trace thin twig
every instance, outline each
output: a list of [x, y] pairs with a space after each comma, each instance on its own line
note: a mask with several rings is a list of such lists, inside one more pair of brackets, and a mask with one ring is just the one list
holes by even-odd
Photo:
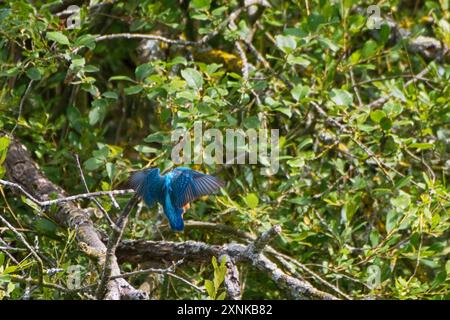
[[43, 262], [39, 255], [37, 253], [33, 248], [26, 240], [23, 235], [14, 228], [4, 217], [0, 215], [0, 219], [17, 237], [27, 248], [29, 250], [36, 260], [38, 264], [39, 281], [39, 285], [43, 285], [43, 277], [44, 271]]
[[194, 284], [180, 276], [177, 275], [171, 272], [167, 272], [166, 274], [183, 282], [194, 288], [200, 292], [203, 293], [205, 292], [205, 289]]
[[71, 291], [67, 288], [57, 284], [45, 282], [40, 283], [39, 281], [31, 278], [25, 278], [25, 277], [14, 274], [12, 274], [10, 279], [14, 282], [18, 282], [22, 283], [33, 284], [58, 290], [59, 290], [67, 293]]
[[[416, 75], [414, 76], [404, 84], [403, 88], [407, 88], [409, 85], [414, 83], [419, 80], [432, 69], [433, 66], [436, 59], [435, 59], [425, 68], [420, 72]], [[388, 100], [394, 96], [394, 93], [390, 93], [372, 102], [365, 106], [369, 109], [377, 108], [383, 106]]]
[[352, 86], [354, 90], [358, 101], [359, 107], [362, 107], [363, 105], [363, 103], [360, 95], [359, 90], [357, 86], [355, 86], [355, 80], [354, 76], [353, 69], [350, 69], [350, 76], [352, 84]]
[[[99, 209], [103, 214], [103, 215], [107, 220], [111, 228], [117, 228], [117, 227], [114, 222], [110, 217], [106, 210], [104, 208], [96, 198], [92, 198], [93, 201]], [[75, 155], [76, 163], [80, 173], [81, 179], [85, 188], [86, 192], [90, 193], [89, 192], [89, 190], [80, 162], [79, 157], [76, 153]]]
[[81, 199], [85, 199], [92, 198], [100, 196], [119, 195], [123, 195], [127, 194], [134, 193], [133, 189], [116, 190], [106, 191], [101, 191], [85, 193], [56, 199], [44, 201], [40, 201], [34, 197], [28, 192], [19, 184], [4, 180], [0, 179], [0, 184], [6, 186], [15, 188], [22, 192], [26, 197], [36, 204], [42, 207], [51, 206], [49, 205], [58, 204], [64, 202], [69, 202]]
[[30, 80], [26, 89], [21, 99], [19, 106], [19, 112], [18, 116], [17, 121], [10, 133], [12, 135], [16, 129], [18, 125], [21, 115], [22, 115], [23, 105], [31, 89], [34, 80]]
[[282, 230], [280, 225], [274, 225], [273, 227], [268, 230], [264, 232], [252, 243], [247, 247], [248, 252], [255, 254], [260, 254], [263, 250], [265, 246], [277, 236], [281, 234]]
[[[3, 250], [5, 253], [11, 260], [12, 261], [16, 264], [18, 265], [19, 263], [7, 250]], [[9, 247], [8, 243], [1, 238], [0, 239], [0, 243], [4, 246]]]
[[176, 267], [184, 262], [184, 259], [181, 259], [169, 267], [164, 269], [156, 268], [149, 268], [141, 270], [129, 272], [114, 276], [112, 276], [108, 279], [113, 280], [119, 278], [126, 278], [138, 275], [153, 273], [168, 274], [166, 273], [174, 272]]
[[111, 263], [115, 255], [116, 248], [120, 241], [127, 223], [129, 215], [134, 207], [140, 199], [139, 195], [136, 192], [128, 202], [118, 220], [116, 224], [118, 229], [113, 229], [112, 234], [109, 238], [107, 248], [104, 264], [99, 285], [97, 289], [96, 295], [97, 299], [101, 299], [105, 296], [106, 290], [106, 286], [111, 276]]
[[0, 246], [0, 250], [5, 251], [25, 251], [27, 250], [22, 248], [18, 248], [7, 246]]
[[219, 34], [221, 30], [228, 26], [231, 21], [233, 21], [240, 15], [244, 8], [255, 5], [264, 5], [264, 1], [258, 0], [251, 0], [245, 2], [242, 6], [233, 11], [224, 21], [220, 23], [216, 29], [204, 36], [198, 41], [192, 41], [176, 39], [170, 39], [162, 36], [149, 34], [131, 33], [119, 33], [115, 34], [103, 35], [96, 37], [95, 41], [98, 42], [106, 40], [125, 38], [126, 39], [147, 39], [159, 41], [174, 45], [187, 46], [200, 46], [204, 45], [213, 38]]
[[235, 44], [237, 50], [242, 62], [242, 73], [244, 81], [246, 84], [248, 82], [249, 74], [249, 67], [248, 60], [246, 56], [245, 52], [241, 44], [241, 41], [237, 41]]

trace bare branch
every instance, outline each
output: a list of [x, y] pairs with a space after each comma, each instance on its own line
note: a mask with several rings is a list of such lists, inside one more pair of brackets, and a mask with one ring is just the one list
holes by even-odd
[[285, 291], [294, 298], [299, 299], [337, 299], [335, 296], [321, 291], [315, 288], [306, 281], [298, 279], [285, 273], [266, 257], [262, 254], [255, 254], [249, 251], [247, 246], [235, 243], [220, 245], [209, 245], [202, 242], [190, 241], [180, 242], [158, 241], [133, 241], [127, 240], [120, 243], [117, 249], [116, 253], [119, 260], [134, 263], [141, 263], [146, 261], [153, 262], [158, 262], [164, 259], [169, 260], [175, 260], [180, 258], [184, 258], [186, 263], [208, 263], [213, 256], [218, 257], [223, 255], [227, 255], [236, 263], [248, 263], [258, 270], [266, 274], [277, 284], [279, 288]]
[[12, 135], [16, 129], [19, 123], [20, 118], [22, 115], [23, 105], [25, 101], [28, 96], [32, 86], [34, 80], [30, 80], [26, 89], [21, 99], [19, 106], [19, 111], [16, 124], [14, 126], [10, 134]]
[[156, 273], [165, 274], [169, 273], [174, 272], [176, 267], [181, 264], [183, 263], [184, 259], [181, 259], [169, 267], [167, 268], [162, 269], [158, 268], [149, 268], [141, 270], [129, 272], [127, 273], [122, 273], [121, 275], [113, 276], [109, 278], [111, 280], [119, 278], [126, 278], [138, 275], [142, 275], [152, 273]]
[[140, 199], [139, 194], [135, 194], [128, 202], [123, 211], [116, 224], [117, 228], [114, 228], [108, 242], [105, 260], [102, 273], [100, 282], [97, 291], [96, 295], [97, 299], [103, 299], [107, 293], [107, 284], [111, 275], [115, 276], [120, 274], [120, 269], [118, 274], [111, 273], [118, 270], [114, 270], [114, 264], [117, 263], [116, 261], [115, 253], [117, 246], [120, 241], [127, 223], [129, 215], [134, 207]]
[[248, 254], [256, 254], [256, 255], [261, 253], [266, 245], [270, 242], [277, 236], [281, 234], [282, 230], [280, 225], [276, 225], [271, 228], [263, 233], [252, 243], [247, 247]]
[[192, 287], [198, 291], [202, 293], [206, 292], [204, 291], [206, 290], [194, 284], [180, 276], [177, 275], [171, 272], [168, 272], [167, 275], [168, 275], [179, 280]]
[[[109, 224], [112, 229], [117, 228], [115, 224], [112, 220], [107, 212], [96, 198], [92, 198], [93, 201], [99, 209], [103, 214], [103, 215], [107, 220]], [[80, 173], [80, 176], [86, 191], [87, 192], [89, 193], [89, 189], [87, 184], [85, 178], [80, 162], [79, 157], [76, 153], [75, 155], [76, 163]]]
[[37, 253], [33, 248], [27, 241], [23, 235], [18, 231], [1, 215], [0, 214], [0, 219], [16, 236], [27, 248], [31, 253], [36, 260], [38, 264], [39, 279], [38, 284], [41, 286], [43, 283], [43, 277], [44, 271], [43, 262], [39, 255]]
[[66, 293], [70, 291], [69, 289], [63, 286], [57, 284], [45, 282], [40, 283], [39, 281], [14, 274], [11, 274], [10, 277], [11, 281], [37, 285], [54, 289], [61, 291]]
[[33, 202], [41, 207], [45, 207], [50, 206], [54, 204], [60, 204], [65, 202], [69, 202], [84, 199], [88, 199], [97, 197], [102, 196], [123, 195], [127, 194], [134, 193], [134, 190], [130, 189], [118, 190], [104, 191], [90, 192], [71, 196], [63, 197], [51, 200], [41, 201], [37, 199], [23, 188], [20, 184], [5, 180], [0, 179], [0, 184], [9, 187], [14, 188], [18, 190], [29, 199]]

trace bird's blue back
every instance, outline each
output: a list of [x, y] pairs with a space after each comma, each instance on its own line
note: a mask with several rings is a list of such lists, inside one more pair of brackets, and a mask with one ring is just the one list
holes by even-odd
[[159, 168], [153, 168], [134, 173], [131, 177], [130, 182], [131, 187], [142, 197], [147, 205], [151, 207], [157, 202], [162, 203], [164, 198], [163, 188], [164, 186], [164, 178], [160, 174]]
[[164, 212], [169, 221], [172, 230], [181, 232], [184, 228], [184, 223], [182, 215], [184, 211], [183, 206], [196, 199], [204, 195], [211, 194], [220, 188], [224, 184], [219, 180], [212, 176], [198, 172], [188, 168], [182, 167], [178, 167], [161, 177], [159, 168], [149, 169], [134, 173], [130, 180], [130, 185], [144, 200], [147, 205], [151, 208], [157, 201], [163, 206]]
[[174, 205], [173, 198], [173, 173], [169, 171], [164, 177], [164, 199], [162, 203], [163, 205], [164, 212], [169, 221], [170, 227], [171, 225], [172, 230], [177, 231], [182, 231], [184, 228], [184, 222], [182, 217], [183, 211], [182, 207], [178, 207]]

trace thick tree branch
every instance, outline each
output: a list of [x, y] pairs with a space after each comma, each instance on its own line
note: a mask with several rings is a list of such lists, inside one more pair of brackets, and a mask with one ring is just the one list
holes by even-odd
[[[111, 276], [119, 276], [113, 273], [118, 270], [114, 270], [114, 266], [117, 264], [116, 260], [115, 253], [117, 246], [121, 239], [124, 231], [127, 224], [128, 218], [132, 210], [140, 199], [136, 193], [128, 202], [123, 211], [116, 224], [117, 228], [114, 228], [108, 242], [105, 260], [101, 277], [100, 283], [98, 287], [96, 295], [98, 299], [103, 299], [106, 295], [108, 298], [107, 288], [107, 284]], [[120, 276], [120, 269], [119, 274]]]
[[126, 261], [134, 263], [151, 262], [159, 263], [163, 260], [175, 260], [184, 258], [185, 263], [209, 263], [213, 256], [218, 257], [226, 255], [233, 259], [235, 263], [248, 263], [258, 270], [267, 274], [277, 285], [282, 290], [290, 294], [293, 298], [300, 299], [337, 299], [335, 296], [321, 291], [315, 288], [309, 283], [291, 276], [285, 273], [274, 263], [262, 254], [255, 254], [249, 251], [247, 246], [239, 244], [233, 243], [221, 245], [210, 245], [202, 242], [190, 241], [180, 242], [158, 241], [133, 241], [127, 240], [120, 243], [116, 252], [119, 261]]
[[[17, 184], [21, 187], [12, 190], [19, 191], [27, 197], [31, 199], [36, 203], [40, 204], [48, 202], [53, 197], [66, 198], [66, 192], [60, 187], [56, 185], [46, 178], [39, 169], [38, 165], [34, 162], [25, 146], [13, 138], [9, 137], [12, 139], [8, 151], [5, 163], [7, 175], [16, 188]], [[54, 203], [57, 207], [57, 211], [51, 211], [53, 219], [62, 226], [71, 228], [76, 230], [77, 240], [81, 249], [92, 258], [95, 259], [99, 266], [103, 266], [105, 260], [106, 248], [89, 217], [89, 212], [78, 207], [74, 203], [66, 201], [60, 201]], [[137, 298], [142, 299], [147, 297], [145, 293], [135, 289], [123, 279], [117, 279], [107, 282], [107, 296], [111, 299], [124, 299]], [[111, 263], [112, 275], [116, 275], [120, 274], [119, 266], [114, 258]]]

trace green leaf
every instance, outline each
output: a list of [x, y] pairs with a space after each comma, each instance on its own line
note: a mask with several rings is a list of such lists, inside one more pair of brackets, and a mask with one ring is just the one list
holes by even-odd
[[46, 235], [55, 237], [56, 236], [57, 226], [56, 224], [49, 220], [44, 218], [39, 218], [34, 221], [33, 225], [34, 227], [38, 232]]
[[216, 269], [217, 271], [218, 267], [217, 260], [215, 256], [213, 256], [211, 260], [211, 262], [215, 271]]
[[197, 107], [198, 111], [203, 114], [208, 115], [213, 114], [217, 111], [215, 109], [210, 106], [206, 103], [200, 103]]
[[391, 199], [391, 203], [394, 207], [399, 209], [402, 210], [407, 209], [411, 202], [411, 199], [409, 195], [404, 193], [395, 198]]
[[98, 122], [99, 122], [103, 115], [103, 113], [100, 107], [94, 107], [89, 113], [89, 123], [90, 125], [94, 125]]
[[143, 89], [144, 88], [140, 85], [134, 85], [136, 86], [131, 86], [124, 89], [125, 94], [128, 95], [133, 95], [138, 93], [142, 91]]
[[291, 108], [285, 107], [278, 107], [280, 108], [276, 108], [275, 110], [284, 114], [290, 118], [291, 118], [292, 114], [292, 112]]
[[309, 95], [310, 91], [310, 89], [308, 86], [304, 86], [299, 84], [292, 89], [291, 92], [292, 97], [297, 101], [301, 100]]
[[86, 65], [84, 68], [84, 72], [88, 73], [92, 73], [97, 72], [100, 70], [99, 68], [93, 65]]
[[386, 117], [386, 115], [384, 111], [380, 110], [375, 110], [370, 113], [370, 119], [376, 123], [380, 123], [381, 120]]
[[352, 218], [359, 208], [361, 203], [361, 195], [359, 194], [354, 195], [356, 196], [352, 196], [348, 198], [343, 208], [345, 216], [343, 217], [345, 222], [347, 223], [351, 223]]
[[65, 35], [60, 32], [47, 32], [46, 36], [48, 40], [54, 41], [60, 44], [66, 45], [70, 45], [70, 43], [68, 39]]
[[104, 161], [107, 159], [110, 153], [110, 149], [106, 146], [102, 146], [99, 150], [94, 150], [93, 152], [93, 156]]
[[329, 39], [327, 38], [322, 37], [318, 38], [318, 40], [322, 45], [330, 49], [331, 51], [336, 52], [339, 50], [339, 46], [337, 45]]
[[209, 9], [211, 2], [211, 0], [193, 0], [191, 2], [190, 0], [190, 5], [193, 9], [202, 10], [200, 9], [205, 10]]
[[371, 40], [367, 40], [369, 41], [365, 42], [364, 46], [361, 51], [363, 59], [364, 58], [368, 58], [376, 54], [378, 46], [378, 45], [375, 41]]
[[99, 122], [103, 121], [104, 118], [106, 114], [107, 110], [108, 101], [105, 99], [97, 99], [92, 102], [93, 109], [90, 110], [89, 115], [89, 124], [92, 126]]
[[388, 130], [392, 127], [392, 122], [389, 118], [385, 117], [383, 118], [382, 118], [380, 122], [380, 126], [383, 130], [387, 131]]
[[412, 179], [412, 176], [408, 176], [401, 178], [396, 184], [396, 186], [395, 184], [396, 189], [400, 189], [409, 184]]
[[210, 280], [205, 280], [205, 284], [204, 285], [209, 297], [212, 299], [215, 299], [215, 294], [216, 296], [214, 285], [212, 281]]
[[244, 126], [249, 129], [256, 129], [260, 127], [260, 122], [258, 117], [256, 116], [252, 116], [245, 118], [243, 122]]
[[84, 166], [87, 171], [93, 171], [99, 168], [104, 164], [103, 160], [102, 160], [98, 158], [92, 157], [94, 158], [89, 158], [84, 164]]
[[224, 292], [223, 292], [215, 299], [218, 300], [225, 300], [226, 294], [225, 290]]
[[168, 63], [169, 66], [178, 64], [187, 65], [187, 61], [185, 57], [179, 56], [178, 56], [174, 58]]
[[409, 148], [413, 148], [422, 150], [431, 149], [434, 147], [434, 144], [430, 143], [413, 143], [408, 146]]
[[248, 193], [250, 194], [247, 194], [245, 198], [244, 197], [246, 203], [249, 208], [253, 209], [257, 207], [259, 203], [259, 199], [257, 195], [253, 193]]
[[403, 110], [403, 109], [402, 105], [398, 103], [393, 101], [390, 101], [383, 106], [383, 111], [391, 118], [393, 118], [399, 115], [400, 115]]
[[442, 270], [442, 271], [438, 273], [431, 284], [431, 288], [435, 288], [441, 284], [444, 283], [447, 278], [447, 272], [444, 270]]
[[312, 63], [308, 60], [300, 56], [294, 56], [291, 54], [289, 54], [287, 58], [287, 62], [291, 65], [300, 65], [304, 67], [306, 67], [310, 65]]
[[155, 142], [162, 143], [165, 139], [165, 135], [161, 132], [157, 132], [149, 135], [144, 139], [144, 142], [150, 143]]
[[77, 69], [77, 68], [79, 69], [85, 66], [85, 59], [83, 57], [80, 57], [72, 59], [70, 67], [71, 70]]
[[295, 50], [297, 46], [296, 40], [294, 36], [290, 36], [278, 35], [275, 38], [277, 47], [285, 53], [288, 54]]
[[391, 30], [390, 26], [386, 23], [385, 23], [381, 26], [380, 31], [380, 42], [384, 44], [385, 43], [389, 40], [389, 35], [390, 37]]
[[201, 89], [203, 85], [203, 79], [201, 74], [196, 70], [192, 68], [188, 68], [181, 71], [182, 78], [183, 77], [184, 78], [188, 85], [189, 86], [197, 90]]
[[138, 145], [134, 147], [135, 150], [142, 153], [152, 153], [157, 154], [161, 151], [158, 149], [143, 145]]
[[390, 210], [387, 215], [386, 218], [386, 230], [388, 233], [392, 231], [395, 226], [396, 226], [398, 221], [401, 217], [402, 215], [401, 213], [394, 210]]
[[118, 94], [115, 92], [111, 91], [107, 91], [103, 93], [102, 96], [106, 98], [117, 100], [118, 98]]
[[114, 76], [109, 78], [109, 81], [118, 81], [122, 80], [126, 81], [135, 82], [134, 80], [127, 76], [121, 75], [117, 76]]
[[0, 136], [0, 165], [3, 164], [4, 161], [6, 157], [7, 152], [10, 142], [10, 138], [9, 138], [6, 136]]
[[330, 92], [331, 100], [337, 105], [346, 106], [350, 106], [353, 102], [353, 96], [348, 91], [339, 89], [333, 89], [331, 93]]
[[143, 64], [137, 67], [135, 71], [136, 78], [140, 81], [144, 80], [147, 77], [154, 72], [154, 68], [151, 64], [147, 63], [148, 64]]
[[116, 167], [115, 164], [109, 162], [107, 163], [106, 164], [106, 169], [108, 177], [110, 180], [111, 182], [113, 179], [116, 171]]
[[96, 40], [96, 36], [89, 34], [85, 34], [83, 35], [82, 35], [75, 40], [74, 45], [77, 47], [84, 46], [92, 50], [95, 48], [96, 43], [95, 38]]
[[41, 73], [38, 68], [33, 67], [29, 69], [28, 69], [26, 73], [28, 77], [32, 80], [36, 81], [40, 80], [42, 76]]

